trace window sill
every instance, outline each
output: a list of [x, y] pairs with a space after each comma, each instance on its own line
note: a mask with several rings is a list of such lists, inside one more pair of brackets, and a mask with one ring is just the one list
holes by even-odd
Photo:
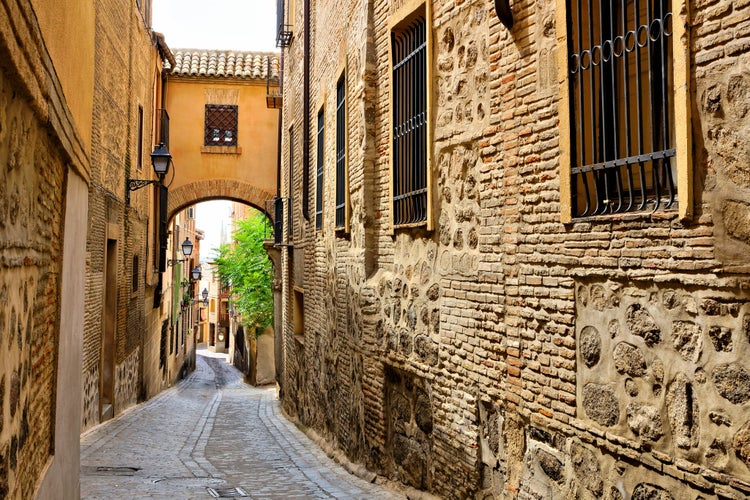
[[431, 232], [431, 230], [429, 229], [427, 221], [420, 221], [418, 222], [401, 224], [393, 226], [391, 234], [395, 234], [400, 232], [409, 231], [420, 231]]
[[242, 149], [238, 146], [201, 146], [201, 153], [212, 154], [242, 154]]

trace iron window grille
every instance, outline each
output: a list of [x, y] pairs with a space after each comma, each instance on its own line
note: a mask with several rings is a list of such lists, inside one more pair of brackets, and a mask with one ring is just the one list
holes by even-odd
[[315, 218], [316, 229], [322, 229], [323, 202], [323, 198], [324, 144], [324, 114], [322, 109], [318, 112], [317, 121], [317, 165], [316, 188], [316, 207]]
[[205, 123], [204, 146], [237, 146], [238, 111], [238, 105], [205, 105]]
[[336, 132], [336, 205], [335, 214], [336, 228], [344, 228], [346, 224], [346, 79], [342, 77], [337, 84]]
[[132, 262], [132, 271], [131, 292], [137, 292], [139, 288], [139, 259], [138, 255], [134, 255]]
[[572, 216], [580, 217], [671, 208], [675, 203], [677, 196], [672, 160], [675, 156], [673, 118], [674, 114], [672, 66], [672, 16], [670, 0], [567, 0], [568, 22], [568, 63], [571, 145], [571, 176]]
[[293, 14], [290, 12], [286, 15], [289, 8], [288, 2], [285, 0], [277, 0], [277, 19], [276, 46], [279, 48], [283, 48], [290, 45], [292, 36], [291, 25], [285, 21]]
[[283, 243], [283, 205], [284, 199], [280, 197], [276, 197], [274, 200], [274, 244], [278, 245]]
[[393, 197], [394, 225], [398, 226], [423, 222], [427, 220], [427, 73], [426, 28], [425, 16], [419, 15], [403, 29], [392, 33], [393, 85]]
[[136, 167], [139, 172], [142, 170], [143, 162], [143, 143], [144, 121], [144, 112], [143, 108], [140, 104], [138, 107], [138, 116], [136, 146]]
[[166, 350], [167, 344], [168, 320], [164, 320], [161, 328], [160, 343], [159, 368], [163, 368], [166, 364], [167, 358], [167, 354]]
[[294, 213], [293, 208], [294, 186], [294, 131], [293, 127], [290, 127], [289, 132], [289, 166], [288, 189], [288, 201], [287, 214], [288, 236], [290, 243], [293, 239], [294, 231]]

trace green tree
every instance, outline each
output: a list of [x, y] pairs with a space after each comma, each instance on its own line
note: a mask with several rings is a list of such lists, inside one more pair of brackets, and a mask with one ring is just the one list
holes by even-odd
[[256, 334], [273, 322], [272, 265], [263, 246], [264, 239], [269, 230], [268, 218], [259, 213], [238, 222], [233, 234], [234, 244], [221, 244], [214, 260], [222, 285], [231, 289], [231, 300], [237, 312], [242, 315], [242, 322], [248, 327], [256, 327]]

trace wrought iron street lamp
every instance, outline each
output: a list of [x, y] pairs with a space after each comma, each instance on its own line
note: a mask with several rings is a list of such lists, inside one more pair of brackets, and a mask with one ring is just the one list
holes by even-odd
[[191, 274], [192, 280], [195, 281], [199, 281], [201, 278], [201, 270], [200, 266], [196, 266], [196, 267], [192, 269]]
[[193, 243], [186, 237], [185, 241], [181, 245], [182, 252], [185, 257], [184, 259], [178, 259], [174, 260], [170, 259], [168, 261], [168, 266], [172, 266], [179, 262], [184, 262], [188, 260], [187, 258], [192, 254], [193, 247]]
[[139, 189], [151, 184], [162, 184], [165, 176], [168, 172], [170, 162], [171, 163], [172, 157], [167, 148], [163, 143], [160, 143], [151, 154], [152, 167], [158, 178], [157, 180], [129, 179], [128, 182], [128, 190], [133, 191]]

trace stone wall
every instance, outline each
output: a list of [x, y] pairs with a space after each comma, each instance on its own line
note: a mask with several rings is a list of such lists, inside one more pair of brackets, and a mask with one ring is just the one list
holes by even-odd
[[18, 498], [31, 496], [53, 451], [55, 398], [56, 354], [60, 332], [59, 316], [64, 205], [63, 195], [67, 170], [64, 153], [57, 142], [52, 138], [19, 84], [3, 63], [0, 67], [0, 196], [0, 352], [0, 497]]
[[[90, 129], [91, 65], [79, 64], [76, 71], [71, 70], [70, 58], [92, 53], [93, 40], [89, 38], [90, 7], [71, 8], [71, 3], [19, 0], [1, 0], [0, 8], [4, 13], [0, 29], [0, 215], [0, 417], [0, 498], [53, 498], [49, 493], [70, 498], [77, 496], [80, 377], [80, 344], [83, 309], [80, 288], [84, 274], [82, 246], [85, 240], [86, 191], [89, 175], [88, 146], [84, 133]], [[65, 43], [61, 43], [61, 27], [70, 23], [79, 29], [74, 33], [66, 33]], [[39, 16], [40, 4], [49, 8]]]
[[120, 411], [134, 405], [138, 402], [139, 388], [140, 352], [136, 349], [123, 363], [119, 364], [116, 368], [115, 403], [116, 411]]
[[[87, 382], [82, 399], [83, 417], [81, 424], [82, 431], [99, 422], [99, 406], [101, 382], [91, 377], [102, 377], [110, 370], [114, 375], [113, 401], [115, 413], [123, 410], [148, 394], [142, 379], [161, 378], [151, 356], [148, 360], [147, 373], [144, 377], [142, 366], [132, 366], [134, 358], [139, 365], [145, 363], [142, 348], [159, 340], [162, 311], [153, 308], [153, 283], [146, 281], [152, 274], [154, 248], [149, 248], [148, 230], [153, 227], [153, 221], [149, 221], [154, 194], [151, 188], [128, 192], [127, 179], [149, 179], [152, 173], [149, 160], [153, 103], [153, 59], [156, 55], [144, 18], [135, 3], [118, 0], [103, 0], [95, 4], [95, 78], [91, 145], [92, 179], [89, 190], [89, 212], [87, 246], [86, 300], [82, 371]], [[106, 334], [104, 318], [107, 276], [107, 240], [116, 242], [114, 289], [109, 292], [116, 295], [116, 311], [114, 321], [115, 358], [108, 370], [102, 368], [103, 339]], [[143, 111], [143, 147], [138, 151], [139, 106]], [[138, 257], [137, 287], [133, 289], [134, 257]]]
[[[749, 89], [750, 4], [724, 2], [673, 4], [675, 20], [691, 26], [688, 42], [692, 120], [693, 218], [681, 220], [677, 210], [587, 218], [563, 225], [560, 174], [562, 114], [559, 105], [557, 17], [563, 2], [512, 2], [515, 25], [509, 30], [499, 23], [491, 1], [433, 2], [430, 6], [432, 61], [432, 192], [434, 229], [390, 229], [390, 157], [389, 25], [420, 2], [351, 0], [345, 7], [317, 1], [312, 13], [310, 117], [302, 117], [303, 26], [301, 6], [293, 16], [294, 36], [285, 56], [282, 192], [292, 199], [293, 239], [282, 255], [284, 346], [281, 386], [283, 408], [358, 461], [386, 476], [445, 497], [600, 498], [742, 498], [750, 494], [747, 417], [750, 371], [742, 364], [748, 353], [748, 237], [747, 145]], [[343, 67], [346, 71], [350, 233], [334, 229], [335, 88]], [[325, 116], [323, 230], [303, 216], [303, 121], [311, 120], [309, 206], [315, 207], [316, 115], [321, 108]], [[304, 296], [303, 332], [295, 332], [295, 297]]]

